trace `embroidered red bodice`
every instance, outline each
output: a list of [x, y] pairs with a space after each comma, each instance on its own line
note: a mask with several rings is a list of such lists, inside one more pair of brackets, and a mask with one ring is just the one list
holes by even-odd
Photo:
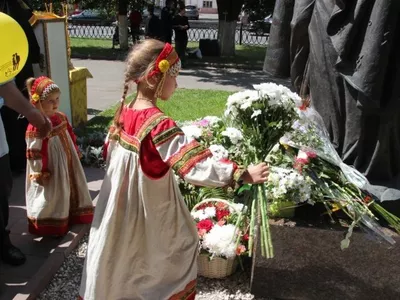
[[[76, 142], [76, 137], [73, 131], [72, 127], [68, 121], [67, 117], [61, 112], [56, 112], [53, 116], [49, 118], [53, 129], [50, 135], [54, 134], [55, 130], [54, 129], [60, 126], [64, 121], [66, 124], [66, 128], [73, 142], [75, 148], [79, 157], [80, 152]], [[47, 137], [42, 139], [42, 146], [40, 150], [41, 160], [42, 158], [42, 172], [47, 172], [48, 166], [48, 145], [49, 137]], [[31, 124], [29, 124], [26, 131], [26, 137], [32, 137], [39, 138], [39, 131], [36, 127]], [[28, 146], [27, 153], [27, 157], [29, 158], [31, 154]]]
[[[176, 126], [176, 123], [170, 119], [166, 119], [161, 122], [145, 137], [141, 144], [140, 157], [140, 162], [143, 172], [148, 176], [155, 179], [163, 177], [168, 171], [169, 167], [161, 158], [152, 140], [159, 133]], [[121, 114], [121, 120], [123, 123], [124, 131], [128, 134], [134, 136], [149, 117], [161, 111], [156, 107], [140, 110], [131, 109], [126, 107], [125, 106]]]

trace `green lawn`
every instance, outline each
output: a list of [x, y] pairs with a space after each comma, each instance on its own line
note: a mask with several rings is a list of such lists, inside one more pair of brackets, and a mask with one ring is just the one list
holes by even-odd
[[[227, 98], [231, 93], [226, 91], [204, 90], [178, 89], [172, 97], [167, 101], [158, 100], [158, 104], [161, 110], [167, 115], [178, 121], [193, 120], [210, 115], [221, 116], [224, 110]], [[88, 122], [85, 127], [77, 132], [79, 136], [95, 132], [106, 132], [108, 128], [111, 124], [117, 108], [117, 104], [102, 112], [90, 120]], [[132, 95], [128, 99], [129, 102], [135, 95]]]
[[[112, 50], [112, 43], [111, 39], [74, 38], [71, 38], [71, 47], [72, 57], [77, 56], [81, 56], [88, 57], [93, 59], [106, 57], [110, 59], [120, 60], [124, 60], [126, 56], [127, 52], [117, 48]], [[201, 60], [193, 60], [193, 62], [199, 62], [222, 63], [254, 65], [261, 66], [265, 56], [266, 46], [254, 46], [236, 45], [236, 55], [234, 58], [222, 57], [205, 57]], [[198, 42], [189, 42], [188, 48], [198, 48]]]
[[71, 38], [71, 49], [72, 57], [74, 57], [74, 54], [88, 56], [91, 58], [102, 57], [106, 56], [111, 58], [109, 59], [116, 59], [123, 60], [126, 55], [126, 51], [123, 51], [117, 48], [112, 50], [112, 40], [108, 39], [81, 38]]

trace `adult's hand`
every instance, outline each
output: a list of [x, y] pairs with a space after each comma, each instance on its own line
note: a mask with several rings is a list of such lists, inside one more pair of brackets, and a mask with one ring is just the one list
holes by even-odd
[[51, 124], [49, 120], [37, 109], [29, 102], [18, 89], [13, 82], [9, 82], [0, 86], [0, 97], [4, 98], [5, 105], [11, 108], [26, 117], [30, 123], [34, 126], [39, 129], [39, 132], [42, 137], [46, 137], [51, 129]]
[[38, 128], [40, 136], [43, 138], [47, 136], [51, 130], [52, 128], [51, 124], [47, 117], [40, 111], [32, 106], [32, 109], [28, 110], [25, 114], [25, 116], [28, 120], [30, 124], [31, 124], [35, 127]]

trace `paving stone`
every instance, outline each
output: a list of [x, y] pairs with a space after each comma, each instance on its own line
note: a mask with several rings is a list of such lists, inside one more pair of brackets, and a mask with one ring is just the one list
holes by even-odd
[[393, 236], [397, 242], [392, 248], [389, 244], [378, 242], [368, 234], [361, 232], [354, 232], [348, 249], [341, 251], [340, 243], [346, 233], [344, 229], [324, 229], [298, 226], [292, 227], [275, 225], [271, 227], [272, 240], [274, 247], [275, 257], [268, 260], [262, 257], [259, 251], [255, 260], [254, 269], [254, 275], [251, 292], [257, 297], [266, 296], [279, 299], [334, 300], [361, 299], [365, 300], [380, 299], [390, 300], [400, 299], [400, 271], [398, 267], [400, 260], [400, 239], [398, 235]]

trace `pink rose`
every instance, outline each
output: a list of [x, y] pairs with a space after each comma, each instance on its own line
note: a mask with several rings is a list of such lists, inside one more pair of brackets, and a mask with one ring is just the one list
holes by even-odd
[[243, 245], [239, 245], [236, 250], [236, 255], [240, 255], [244, 253], [246, 251], [246, 247]]
[[316, 158], [317, 156], [317, 154], [315, 152], [311, 151], [307, 151], [306, 153], [309, 158]]

